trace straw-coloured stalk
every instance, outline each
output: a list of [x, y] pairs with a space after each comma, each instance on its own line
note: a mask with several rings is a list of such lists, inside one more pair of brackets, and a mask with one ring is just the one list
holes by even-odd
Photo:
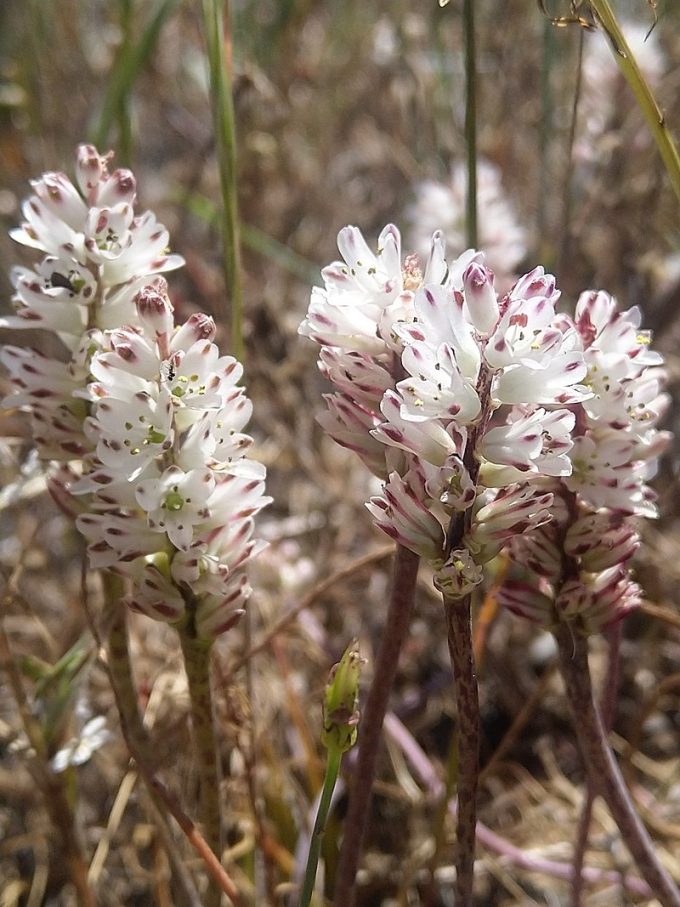
[[623, 75], [631, 87], [639, 106], [647, 121], [651, 133], [656, 143], [675, 193], [680, 201], [680, 156], [676, 145], [666, 124], [664, 114], [657, 102], [628, 44], [615, 16], [608, 0], [589, 0], [589, 6], [596, 20], [607, 34], [617, 61]]

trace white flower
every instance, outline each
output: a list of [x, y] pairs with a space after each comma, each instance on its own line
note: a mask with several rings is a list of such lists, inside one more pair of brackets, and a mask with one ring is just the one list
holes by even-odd
[[534, 574], [534, 587], [521, 608], [517, 596], [527, 590], [513, 580], [504, 593], [508, 606], [537, 620], [571, 619], [572, 610], [583, 626], [602, 626], [607, 618], [590, 602], [577, 602], [579, 577], [590, 590], [602, 588], [617, 613], [636, 599], [629, 586], [603, 577], [612, 566], [622, 570], [638, 544], [631, 516], [654, 514], [653, 494], [646, 484], [669, 437], [655, 428], [667, 404], [661, 358], [649, 350], [649, 336], [641, 330], [638, 310], [620, 314], [608, 294], [588, 292], [579, 299], [575, 321], [555, 310], [559, 297], [554, 278], [539, 267], [520, 277], [501, 299], [482, 254], [470, 249], [446, 269], [439, 234], [433, 237], [431, 258], [423, 274], [416, 259], [407, 258], [398, 274], [398, 234], [389, 227], [389, 267], [380, 269], [355, 228], [348, 228], [340, 241], [346, 263], [324, 271], [326, 290], [314, 295], [301, 330], [321, 344], [321, 369], [337, 389], [320, 421], [334, 439], [357, 453], [375, 474], [388, 479], [367, 506], [377, 526], [398, 542], [428, 560], [435, 569], [437, 584], [448, 597], [467, 595], [483, 580], [483, 566], [503, 550]]
[[97, 750], [101, 748], [112, 736], [111, 732], [106, 728], [106, 717], [98, 716], [85, 723], [78, 737], [73, 737], [51, 758], [50, 765], [53, 771], [57, 773], [65, 771], [68, 767], [81, 765], [87, 762]]
[[472, 382], [463, 375], [458, 365], [455, 349], [443, 342], [434, 351], [428, 343], [414, 341], [403, 350], [402, 364], [410, 377], [397, 383], [397, 390], [402, 398], [401, 415], [403, 419], [419, 422], [445, 418], [454, 419], [462, 425], [470, 424], [479, 416], [481, 409], [479, 397]]
[[464, 307], [464, 296], [453, 287], [426, 284], [417, 293], [414, 304], [418, 319], [413, 325], [407, 326], [402, 330], [402, 336], [407, 346], [414, 342], [426, 342], [436, 349], [442, 344], [447, 344], [455, 353], [456, 361], [462, 375], [470, 381], [476, 383], [481, 365], [481, 354], [479, 344], [474, 335], [473, 327]]
[[479, 495], [475, 503], [471, 527], [467, 536], [467, 547], [476, 554], [479, 563], [485, 563], [497, 555], [509, 542], [515, 536], [531, 532], [551, 520], [554, 496], [551, 490], [544, 487], [539, 483], [532, 485], [527, 483], [507, 486], [497, 490], [488, 490]]
[[[155, 392], [137, 391], [126, 397], [105, 397], [99, 402], [96, 419], [87, 419], [87, 434], [96, 444], [96, 454], [101, 463], [115, 471], [133, 478], [137, 477], [150, 461], [171, 448], [174, 438], [172, 418], [173, 410], [171, 397], [167, 389], [159, 387]], [[117, 393], [122, 393], [122, 388], [116, 388]]]
[[408, 410], [404, 413], [404, 405], [401, 398], [397, 393], [388, 390], [384, 395], [381, 407], [385, 420], [370, 434], [384, 444], [404, 450], [437, 466], [442, 466], [451, 454], [460, 453], [460, 440], [465, 429], [450, 433], [441, 422], [434, 419], [417, 420], [410, 417]]
[[586, 435], [575, 438], [570, 456], [573, 467], [572, 475], [565, 479], [565, 485], [594, 507], [607, 507], [627, 513], [633, 513], [643, 516], [651, 517], [656, 516], [655, 495], [644, 482], [650, 477], [646, 461], [635, 459], [636, 444], [635, 439], [613, 429], [598, 432], [596, 436]]
[[575, 424], [575, 414], [566, 410], [545, 411], [542, 407], [524, 414], [517, 412], [508, 424], [491, 428], [483, 436], [480, 447], [480, 453], [489, 463], [482, 466], [484, 482], [488, 485], [499, 486], [526, 479], [528, 473], [550, 476], [570, 476], [572, 468], [568, 453], [572, 447], [571, 435]]
[[158, 478], [139, 481], [136, 486], [135, 493], [138, 504], [147, 514], [148, 525], [152, 529], [158, 529], [166, 533], [171, 543], [177, 548], [183, 550], [188, 548], [194, 536], [196, 526], [206, 522], [211, 517], [207, 502], [215, 486], [215, 479], [211, 471], [206, 469], [196, 469], [185, 473], [177, 465], [171, 465]]
[[324, 289], [314, 288], [307, 315], [298, 332], [308, 336], [319, 344], [378, 355], [388, 352], [387, 338], [379, 334], [378, 327], [385, 310], [399, 299], [403, 289], [400, 234], [393, 225], [388, 225], [380, 234], [376, 254], [370, 250], [361, 233], [355, 226], [344, 227], [338, 235], [338, 247], [344, 262], [336, 262], [323, 269]]
[[463, 275], [464, 291], [465, 300], [471, 320], [477, 331], [482, 334], [486, 334], [497, 324], [499, 316], [499, 308], [498, 299], [493, 284], [493, 272], [474, 261], [468, 266]]

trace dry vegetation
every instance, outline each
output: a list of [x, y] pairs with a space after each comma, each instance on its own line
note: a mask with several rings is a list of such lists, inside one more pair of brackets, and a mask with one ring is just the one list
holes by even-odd
[[[246, 382], [255, 407], [253, 430], [274, 501], [259, 523], [272, 545], [254, 568], [251, 616], [217, 644], [215, 671], [229, 845], [224, 864], [249, 903], [280, 905], [304, 862], [307, 828], [324, 771], [319, 736], [322, 688], [329, 668], [355, 635], [369, 664], [380, 635], [389, 567], [388, 550], [362, 506], [371, 484], [359, 462], [324, 438], [314, 422], [324, 384], [315, 367], [316, 348], [295, 335], [319, 267], [335, 257], [335, 234], [348, 222], [372, 236], [388, 221], [401, 223], [418, 180], [445, 177], [451, 163], [464, 158], [460, 4], [392, 0], [233, 0], [232, 20], [246, 310]], [[617, 84], [603, 133], [595, 138], [576, 128], [593, 155], [568, 166], [579, 29], [551, 30], [534, 2], [478, 3], [480, 152], [500, 167], [506, 191], [528, 233], [526, 267], [546, 263], [569, 299], [588, 286], [604, 286], [628, 305], [640, 304], [670, 365], [671, 390], [679, 392], [680, 235], [676, 202], [628, 89]], [[160, 832], [154, 807], [127, 755], [104, 668], [88, 625], [101, 620], [98, 578], [81, 579], [82, 545], [35, 476], [23, 495], [5, 496], [0, 519], [2, 662], [12, 658], [33, 718], [53, 731], [49, 752], [56, 752], [89, 717], [105, 716], [112, 738], [70, 777], [100, 905], [188, 904], [177, 861], [200, 887], [203, 870], [175, 825]], [[494, 608], [491, 594], [477, 630], [484, 731], [481, 821], [519, 851], [500, 853], [479, 843], [478, 905], [568, 904], [569, 881], [519, 865], [519, 855], [568, 863], [584, 797], [584, 779], [546, 637]], [[6, 0], [0, 6], [0, 251], [3, 310], [12, 294], [6, 271], [23, 256], [5, 234], [17, 221], [29, 177], [70, 166], [75, 145], [93, 134], [122, 38], [119, 18], [126, 3]], [[130, 100], [132, 157], [141, 203], [156, 210], [188, 265], [171, 277], [171, 294], [181, 315], [205, 309], [225, 323], [225, 296], [214, 217], [218, 189], [199, 4], [179, 1], [173, 7], [134, 84]], [[660, 482], [662, 518], [649, 530], [637, 566], [651, 606], [625, 623], [614, 740], [640, 808], [672, 873], [680, 880], [680, 567], [676, 445], [667, 458]], [[359, 894], [362, 907], [423, 904], [429, 885], [436, 797], [422, 770], [440, 775], [452, 727], [450, 669], [438, 599], [425, 575], [420, 580], [416, 615], [390, 706], [406, 733], [390, 733], [382, 758]], [[74, 895], [44, 800], [39, 794], [17, 703], [6, 670], [0, 677], [0, 905], [74, 904]], [[131, 625], [137, 678], [153, 743], [156, 771], [194, 812], [196, 790], [187, 719], [187, 696], [175, 635], [159, 623], [136, 617]], [[656, 89], [670, 124], [680, 129], [680, 15], [668, 1], [653, 35], [665, 55]], [[603, 804], [595, 807], [587, 866], [634, 872]], [[31, 445], [20, 413], [2, 414], [3, 486], [14, 482]], [[586, 904], [651, 903], [605, 878], [587, 883]], [[341, 788], [323, 852], [329, 892], [332, 882], [345, 800]], [[437, 862], [433, 906], [451, 904], [450, 840]], [[304, 601], [307, 605], [235, 673], [231, 668], [284, 614]], [[77, 669], [45, 681], [45, 671], [69, 650], [82, 654]], [[621, 1], [616, 10], [645, 23], [652, 20], [644, 0]], [[149, 0], [132, 3], [134, 29], [139, 31], [155, 5]], [[594, 666], [605, 671], [607, 643], [596, 641]], [[354, 564], [356, 568], [312, 595], [310, 589]], [[584, 83], [578, 111], [589, 110], [591, 87]], [[105, 144], [120, 148], [115, 121]], [[418, 766], [408, 756], [415, 742], [423, 751]], [[676, 404], [669, 421], [680, 428]]]

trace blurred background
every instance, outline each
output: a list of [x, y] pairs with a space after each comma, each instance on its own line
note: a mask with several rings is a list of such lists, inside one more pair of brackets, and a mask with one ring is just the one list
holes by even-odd
[[[245, 381], [255, 409], [252, 429], [274, 501], [259, 523], [271, 546], [254, 566], [251, 616], [218, 643], [215, 675], [229, 825], [227, 867], [252, 904], [283, 904], [304, 858], [310, 818], [324, 771], [319, 736], [323, 683], [351, 637], [358, 637], [370, 681], [371, 657], [380, 637], [389, 572], [389, 549], [362, 506], [374, 483], [350, 453], [334, 446], [314, 423], [326, 387], [315, 366], [316, 347], [296, 335], [320, 268], [336, 257], [336, 232], [348, 222], [360, 227], [371, 244], [388, 221], [401, 227], [404, 253], [426, 249], [432, 230], [444, 228], [451, 258], [465, 250], [464, 91], [461, 2], [429, 0], [233, 0], [230, 13], [245, 307]], [[503, 287], [539, 263], [555, 273], [568, 311], [584, 288], [607, 288], [625, 308], [638, 304], [668, 362], [670, 391], [680, 393], [680, 225], [677, 202], [641, 114], [601, 32], [553, 25], [535, 2], [476, 3], [480, 244]], [[136, 173], [140, 211], [151, 207], [170, 230], [172, 249], [185, 257], [187, 266], [169, 276], [179, 321], [195, 310], [213, 313], [228, 344], [227, 304], [217, 222], [220, 195], [200, 4], [183, 0], [2, 0], [0, 12], [0, 307], [10, 310], [12, 264], [32, 260], [8, 238], [32, 179], [49, 169], [72, 173], [76, 144], [92, 140]], [[106, 676], [88, 634], [83, 597], [97, 610], [97, 579], [82, 580], [82, 545], [26, 459], [31, 442], [19, 413], [1, 416], [0, 567], [4, 580], [2, 623], [36, 715], [50, 726], [52, 751], [94, 733], [87, 723], [101, 717], [108, 733], [96, 739], [70, 780], [92, 865], [91, 872], [101, 905], [185, 903], [146, 794], [129, 766]], [[519, 865], [521, 856], [568, 863], [583, 801], [583, 775], [555, 674], [551, 638], [496, 610], [491, 587], [476, 627], [484, 724], [481, 818], [509, 847], [479, 844], [478, 904], [567, 904], [569, 885], [558, 873]], [[437, 596], [423, 570], [415, 618], [392, 700], [393, 729], [382, 756], [359, 896], [363, 907], [451, 903], [451, 840], [437, 855], [432, 835], [437, 800], [413, 762], [414, 744], [435, 778], [442, 768], [455, 720], [445, 632]], [[680, 524], [676, 445], [668, 454], [659, 480], [661, 519], [649, 528], [636, 567], [650, 605], [625, 623], [614, 742], [646, 821], [680, 879]], [[16, 702], [5, 682], [0, 688], [0, 905], [75, 904], [44, 805], [36, 792]], [[188, 743], [187, 696], [174, 633], [160, 624], [135, 617], [132, 636], [137, 676], [159, 762], [191, 812], [197, 790]], [[620, 0], [613, 7], [674, 134], [680, 134], [680, 12], [675, 3]], [[595, 806], [587, 864], [607, 870], [628, 870], [628, 858], [603, 805]], [[604, 877], [588, 885], [585, 904], [647, 903]], [[345, 801], [342, 786], [323, 851], [327, 891], [332, 886]], [[229, 669], [287, 610], [307, 603], [238, 673]], [[179, 835], [171, 844], [197, 878], [201, 870]], [[606, 640], [593, 646], [595, 669], [606, 664]], [[570, 3], [545, 3], [551, 16], [569, 16]], [[338, 571], [344, 575], [319, 594], [307, 594]], [[24, 332], [20, 340], [44, 347], [45, 338]], [[680, 429], [677, 404], [670, 409], [669, 427]]]

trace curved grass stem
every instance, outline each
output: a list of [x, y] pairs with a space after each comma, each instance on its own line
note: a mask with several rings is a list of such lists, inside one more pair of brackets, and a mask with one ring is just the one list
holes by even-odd
[[680, 891], [660, 861], [653, 844], [633, 804], [621, 772], [608, 744], [602, 720], [594, 701], [588, 661], [587, 640], [572, 632], [570, 625], [562, 624], [554, 632], [558, 645], [560, 666], [573, 719], [574, 728], [585, 764], [594, 790], [604, 798], [626, 845], [636, 862], [642, 875], [663, 907], [680, 907]]
[[589, 5], [597, 22], [601, 25], [609, 40], [622, 73], [632, 90], [657, 146], [676, 196], [680, 201], [680, 156], [673, 138], [666, 124], [664, 115], [655, 98], [624, 36], [608, 0], [589, 0]]

